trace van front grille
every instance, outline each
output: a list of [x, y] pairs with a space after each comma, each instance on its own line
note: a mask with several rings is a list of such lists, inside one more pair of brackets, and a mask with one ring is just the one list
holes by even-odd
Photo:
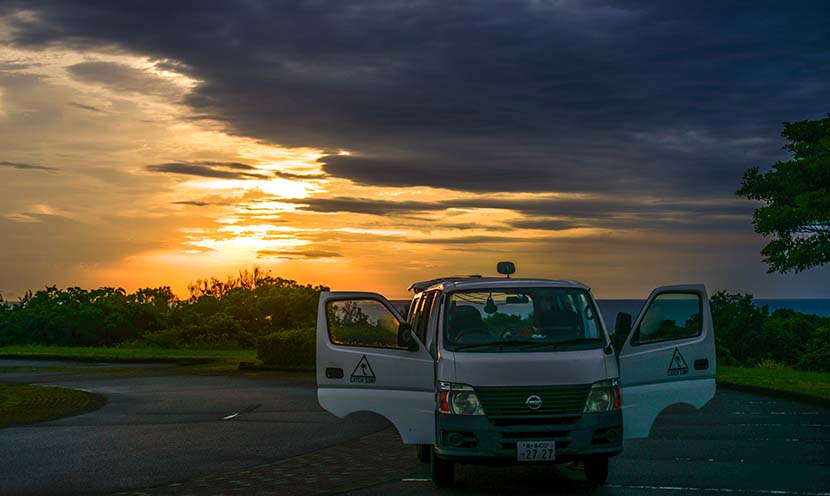
[[[543, 386], [521, 387], [476, 387], [475, 391], [488, 418], [513, 417], [564, 417], [581, 415], [586, 401], [590, 385], [576, 385], [572, 386]], [[541, 400], [541, 404], [535, 410], [527, 404], [535, 405], [533, 401], [529, 401], [534, 395]]]

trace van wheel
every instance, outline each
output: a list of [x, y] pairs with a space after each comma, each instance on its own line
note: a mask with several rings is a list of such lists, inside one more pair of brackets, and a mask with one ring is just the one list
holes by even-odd
[[607, 481], [608, 473], [608, 463], [609, 461], [607, 457], [599, 457], [597, 458], [589, 458], [584, 461], [585, 475], [588, 482], [593, 486], [598, 486], [602, 485]]
[[418, 460], [422, 463], [430, 463], [430, 454], [432, 450], [432, 445], [416, 445], [417, 455]]
[[436, 453], [434, 449], [430, 450], [431, 455], [430, 459], [431, 477], [435, 485], [440, 486], [451, 486], [454, 481], [454, 463], [440, 458]]

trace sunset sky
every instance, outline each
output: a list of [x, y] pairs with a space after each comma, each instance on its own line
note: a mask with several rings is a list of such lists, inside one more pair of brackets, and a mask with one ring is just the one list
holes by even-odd
[[140, 2], [0, 1], [0, 292], [7, 300], [46, 285], [127, 288], [169, 285], [182, 297], [189, 281], [258, 265], [284, 277], [344, 290], [369, 290], [404, 298], [409, 282], [450, 274], [494, 273], [497, 260], [516, 261], [519, 276], [577, 279], [590, 285], [599, 298], [644, 298], [655, 285], [701, 281], [713, 290], [750, 292], [763, 297], [830, 297], [830, 267], [793, 275], [768, 275], [759, 253], [766, 241], [751, 230], [752, 202], [734, 196], [744, 169], [786, 159], [779, 134], [782, 121], [820, 118], [830, 111], [830, 10], [825, 2], [708, 2], [606, 2], [582, 1], [468, 2], [384, 1], [372, 2]]

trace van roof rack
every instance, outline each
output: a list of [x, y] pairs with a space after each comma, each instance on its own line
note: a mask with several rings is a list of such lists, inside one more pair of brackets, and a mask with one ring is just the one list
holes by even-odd
[[409, 291], [413, 291], [416, 293], [423, 291], [428, 288], [438, 283], [447, 282], [466, 279], [473, 278], [481, 278], [481, 275], [461, 275], [457, 276], [450, 276], [437, 278], [425, 281], [417, 282], [410, 285], [407, 290]]

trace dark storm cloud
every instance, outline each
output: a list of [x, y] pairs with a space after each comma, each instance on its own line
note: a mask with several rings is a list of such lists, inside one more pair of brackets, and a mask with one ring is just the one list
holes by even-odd
[[[542, 2], [281, 2], [200, 2], [197, 8], [185, 3], [66, 2], [44, 0], [5, 4], [8, 12], [21, 8], [37, 12], [33, 20], [15, 19], [14, 43], [35, 48], [57, 43], [81, 47], [111, 47], [156, 57], [167, 66], [202, 82], [185, 98], [196, 117], [220, 119], [237, 133], [284, 145], [315, 146], [333, 152], [323, 159], [326, 173], [368, 184], [397, 186], [426, 185], [476, 191], [535, 191], [646, 192], [654, 196], [731, 195], [747, 166], [769, 164], [782, 155], [777, 137], [781, 121], [820, 117], [830, 105], [830, 67], [825, 52], [830, 43], [830, 11], [823, 2]], [[75, 76], [135, 91], [148, 90], [143, 76], [108, 65], [84, 62], [73, 69]], [[353, 151], [351, 156], [335, 155], [338, 148]]]
[[299, 204], [301, 210], [320, 212], [345, 212], [384, 215], [390, 213], [411, 213], [452, 209], [498, 209], [515, 211], [534, 216], [551, 216], [555, 215], [585, 217], [611, 213], [617, 214], [638, 213], [646, 211], [680, 212], [690, 215], [720, 215], [751, 216], [754, 206], [745, 202], [728, 201], [712, 202], [687, 200], [683, 201], [667, 201], [663, 200], [602, 197], [598, 198], [530, 198], [522, 199], [488, 198], [483, 196], [474, 198], [432, 201], [391, 201], [351, 197], [311, 198], [281, 201]]
[[154, 172], [170, 173], [188, 175], [212, 178], [231, 179], [263, 179], [269, 177], [257, 172], [256, 168], [243, 164], [231, 162], [203, 162], [197, 163], [175, 162], [173, 163], [154, 164], [145, 166], [146, 170]]
[[26, 163], [13, 162], [5, 161], [0, 161], [0, 167], [5, 167], [23, 170], [53, 171], [58, 169], [51, 167]]
[[256, 167], [251, 165], [237, 162], [230, 162], [208, 161], [203, 161], [198, 164], [210, 167], [218, 167], [222, 168], [238, 170], [247, 171], [257, 171]]
[[536, 240], [536, 241], [543, 240], [543, 238], [532, 238], [506, 235], [504, 236], [471, 236], [440, 238], [431, 238], [406, 240], [411, 243], [422, 244], [453, 245], [462, 244], [462, 245], [469, 244], [508, 243], [525, 243]]
[[265, 179], [272, 177], [295, 180], [311, 180], [324, 178], [326, 174], [298, 174], [280, 171], [268, 171], [260, 169], [248, 164], [237, 162], [203, 161], [198, 162], [179, 162], [148, 165], [144, 169], [155, 172], [172, 173], [224, 179]]
[[39, 66], [40, 64], [23, 63], [9, 62], [0, 62], [0, 71], [16, 71], [23, 70]]
[[306, 250], [297, 249], [289, 251], [265, 250], [257, 251], [257, 258], [273, 258], [275, 257], [287, 259], [309, 259], [332, 258], [343, 257], [339, 252], [313, 249]]
[[160, 77], [144, 71], [121, 64], [109, 62], [83, 62], [68, 67], [67, 71], [75, 78], [81, 81], [100, 84], [120, 92], [134, 92], [138, 93], [175, 96], [180, 91], [175, 85]]
[[558, 218], [548, 219], [543, 218], [541, 219], [524, 219], [511, 222], [511, 225], [518, 228], [546, 230], [551, 231], [557, 231], [585, 227], [591, 227], [591, 223], [584, 220], [574, 219], [556, 219]]
[[446, 210], [446, 206], [439, 202], [421, 202], [413, 201], [393, 202], [368, 199], [344, 197], [336, 197], [334, 198], [321, 198], [290, 200], [280, 200], [286, 202], [300, 204], [299, 208], [302, 210], [325, 213], [346, 212], [374, 215], [384, 215], [394, 213], [408, 213], [433, 210]]
[[[315, 198], [282, 201], [298, 204], [298, 210], [326, 213], [346, 212], [381, 216], [391, 214], [398, 216], [423, 212], [457, 209], [495, 209], [512, 211], [521, 214], [523, 218], [509, 221], [509, 225], [518, 228], [556, 231], [569, 229], [594, 227], [614, 229], [646, 228], [655, 229], [674, 229], [710, 227], [718, 229], [749, 225], [755, 205], [747, 202], [686, 200], [681, 201], [623, 198], [575, 198], [553, 199], [549, 198], [503, 199], [486, 197], [428, 202], [410, 201], [390, 201], [345, 197]], [[478, 228], [484, 226], [462, 225], [459, 228]]]
[[273, 171], [274, 176], [285, 179], [294, 180], [313, 180], [322, 179], [328, 176], [325, 174], [299, 174], [281, 171]]
[[97, 107], [89, 105], [76, 102], [70, 102], [67, 104], [73, 107], [98, 113], [104, 113], [105, 111]]

